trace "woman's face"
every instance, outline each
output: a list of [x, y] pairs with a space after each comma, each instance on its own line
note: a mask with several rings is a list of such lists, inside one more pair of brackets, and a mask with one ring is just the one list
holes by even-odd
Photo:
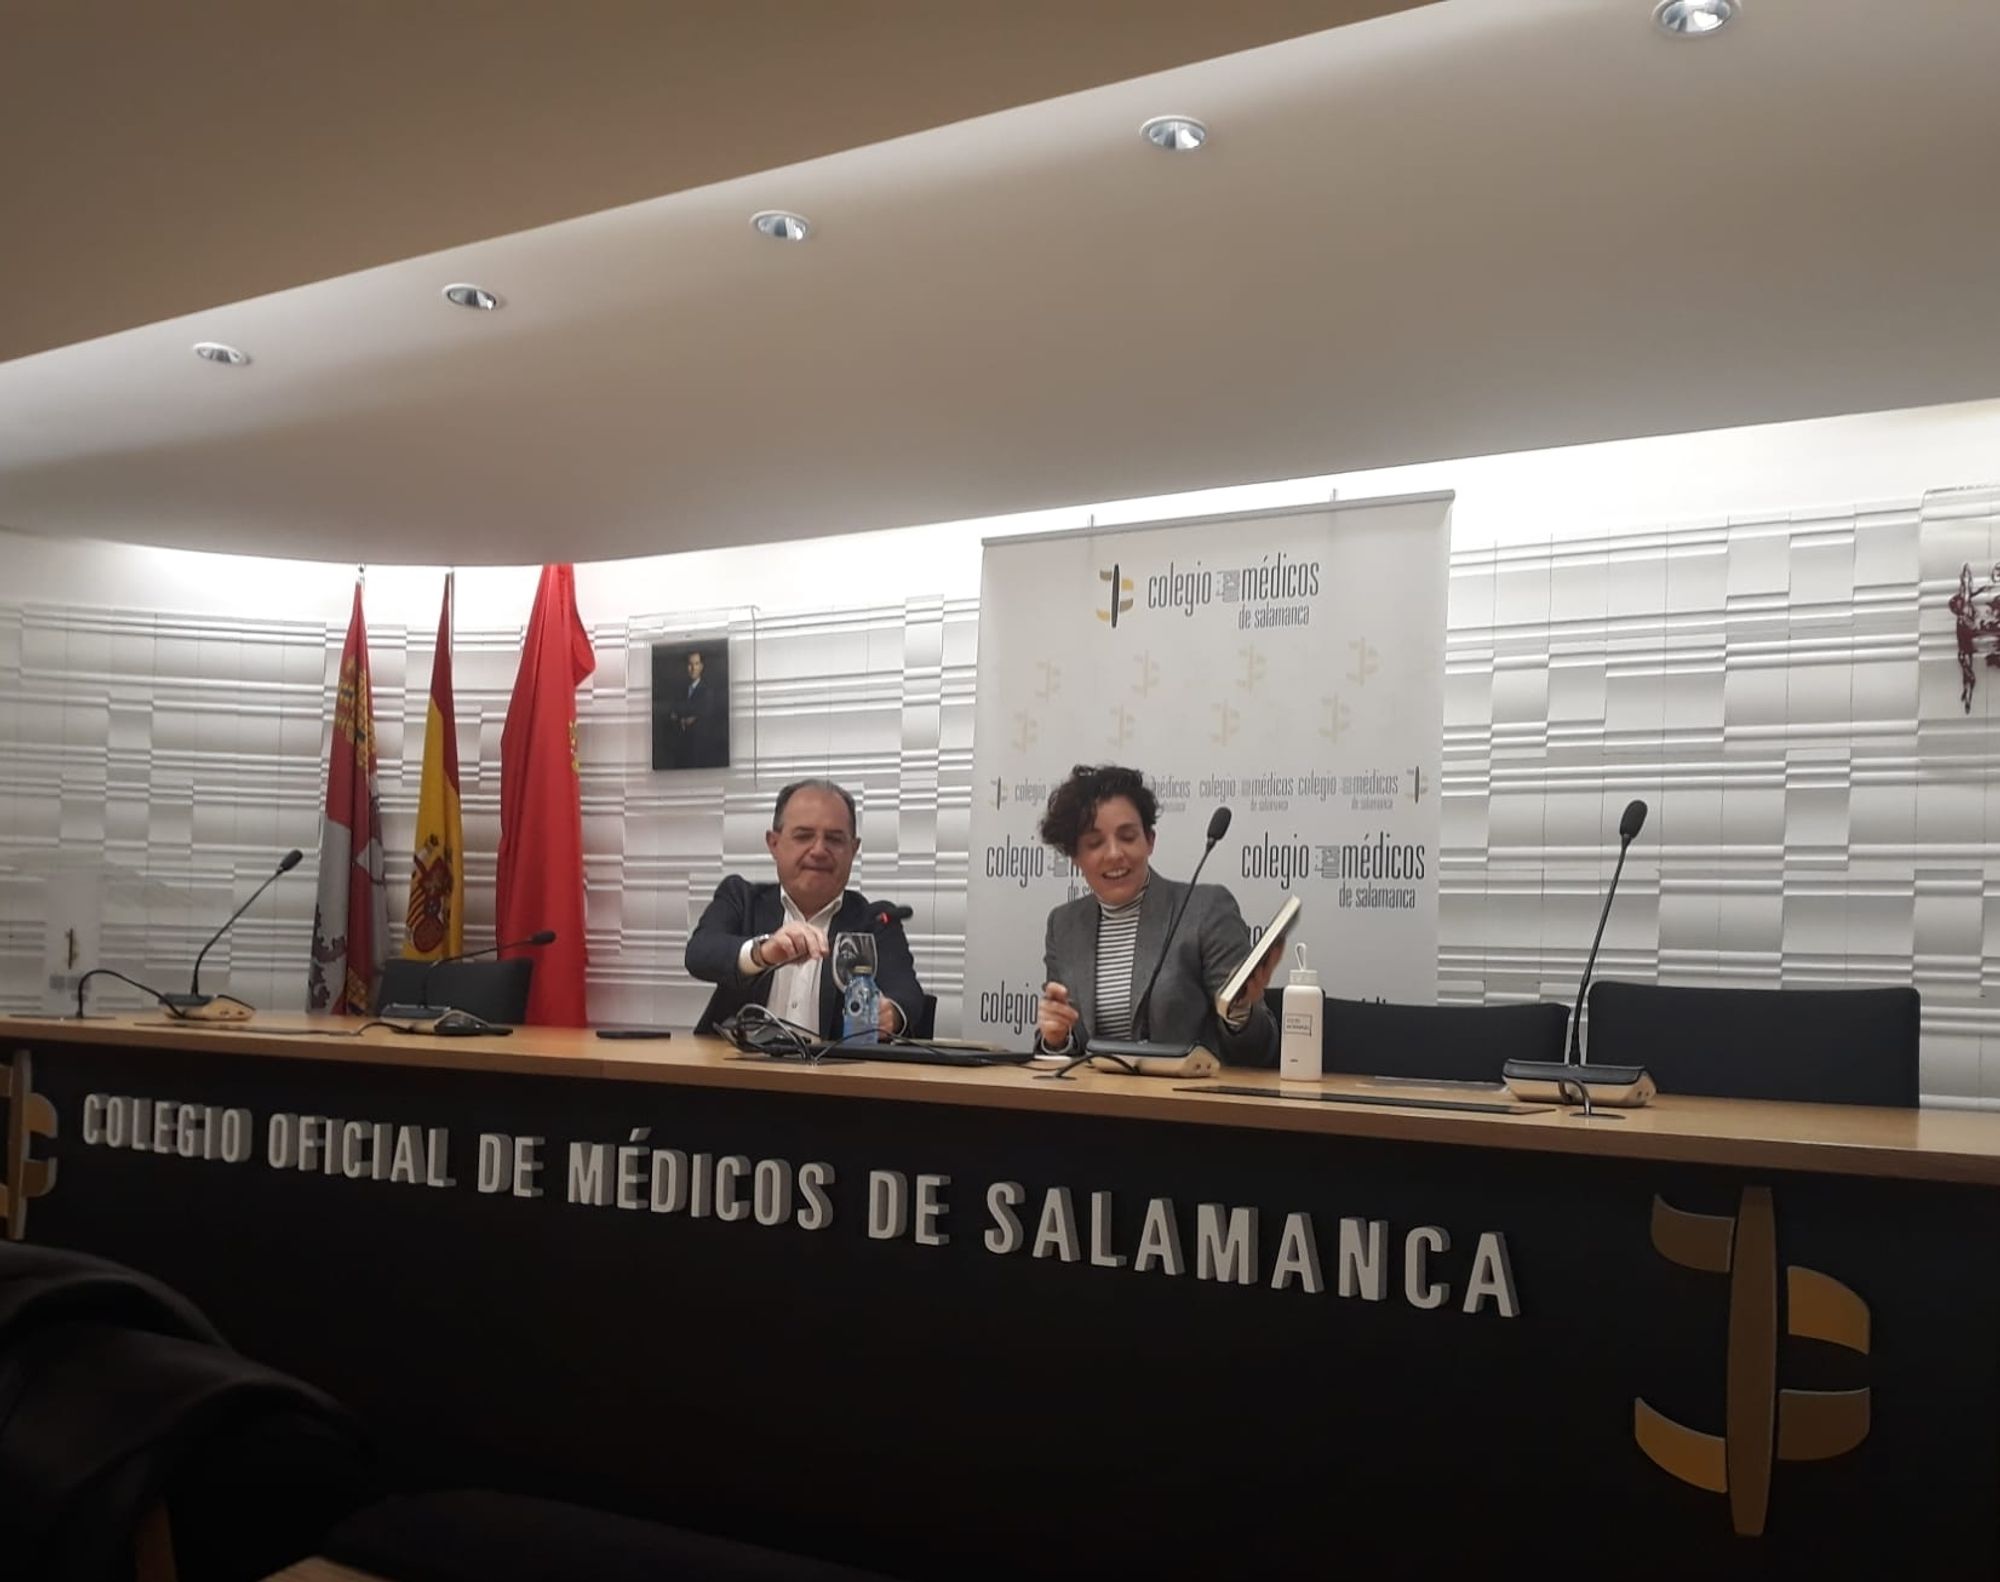
[[1118, 906], [1134, 900], [1146, 886], [1155, 836], [1145, 831], [1137, 808], [1130, 798], [1121, 796], [1104, 800], [1095, 811], [1094, 820], [1078, 842], [1074, 860], [1094, 895], [1107, 906]]

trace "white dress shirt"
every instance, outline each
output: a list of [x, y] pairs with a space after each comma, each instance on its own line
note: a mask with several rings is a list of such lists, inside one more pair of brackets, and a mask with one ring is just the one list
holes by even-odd
[[[777, 966], [767, 1001], [768, 1010], [785, 1021], [819, 1032], [821, 1026], [819, 1013], [821, 974], [825, 964], [822, 959], [805, 957]], [[781, 890], [785, 923], [804, 923], [825, 935], [844, 897], [839, 896], [811, 917], [806, 917], [788, 892]], [[745, 977], [756, 977], [762, 970], [751, 957], [756, 941], [752, 937], [739, 950], [738, 971]]]

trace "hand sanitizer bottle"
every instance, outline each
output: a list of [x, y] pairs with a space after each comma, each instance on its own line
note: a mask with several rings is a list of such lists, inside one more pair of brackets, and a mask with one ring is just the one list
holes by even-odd
[[1317, 972], [1306, 965], [1307, 955], [1304, 943], [1296, 944], [1297, 966], [1292, 970], [1282, 997], [1282, 1019], [1280, 1049], [1280, 1080], [1316, 1081], [1322, 1076], [1324, 999]]

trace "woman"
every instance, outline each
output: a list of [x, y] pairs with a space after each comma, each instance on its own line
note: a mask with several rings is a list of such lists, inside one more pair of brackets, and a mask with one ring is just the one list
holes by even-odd
[[[1092, 893], [1051, 911], [1046, 934], [1046, 982], [1037, 1013], [1041, 1048], [1052, 1053], [1086, 1049], [1092, 1037], [1203, 1045], [1227, 1063], [1269, 1067], [1277, 1064], [1277, 1032], [1262, 994], [1276, 966], [1275, 957], [1254, 975], [1225, 1018], [1217, 1015], [1212, 999], [1252, 949], [1252, 938], [1233, 895], [1219, 885], [1188, 886], [1151, 871], [1158, 803], [1136, 769], [1080, 766], [1051, 794], [1040, 828], [1041, 837], [1071, 859]], [[1170, 944], [1166, 937], [1171, 919], [1185, 898], [1186, 909]], [[1139, 1002], [1157, 965], [1160, 971], [1142, 1011]]]

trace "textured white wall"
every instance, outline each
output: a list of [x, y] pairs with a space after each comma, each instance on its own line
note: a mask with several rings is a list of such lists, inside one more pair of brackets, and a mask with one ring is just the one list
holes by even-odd
[[[594, 1010], [601, 1017], [689, 1021], [704, 996], [679, 973], [689, 916], [728, 867], [756, 868], [771, 791], [799, 773], [833, 773], [864, 798], [862, 887], [911, 901], [920, 964], [953, 1027], [960, 983], [980, 540], [990, 534], [1287, 503], [1438, 488], [1455, 489], [1440, 993], [1454, 999], [1568, 996], [1591, 930], [1607, 835], [1631, 794], [1653, 802], [1602, 966], [1625, 975], [1772, 983], [1916, 981], [1926, 994], [1924, 1088], [1934, 1096], [2000, 1101], [2000, 1030], [1982, 998], [1999, 934], [1985, 783], [1999, 758], [1983, 682], [1970, 717], [1960, 711], [1947, 598], [1959, 564], [2000, 557], [1989, 496], [1933, 493], [2000, 478], [2000, 401], [1956, 407], [1454, 462], [796, 544], [579, 567], [579, 601], [599, 647], [600, 671], [581, 699]], [[345, 568], [0, 535], [0, 1007], [40, 1005], [42, 874], [63, 864], [114, 865], [104, 946], [108, 963], [178, 979], [211, 926], [289, 844], [315, 852], [325, 746], [324, 701], [352, 586]], [[489, 925], [499, 737], [534, 570], [475, 568], [460, 573], [457, 679], [476, 945]], [[436, 568], [373, 568], [367, 598], [391, 852], [407, 850], [440, 578]], [[737, 768], [659, 777], [648, 770], [646, 647], [655, 639], [723, 632], [732, 642]], [[274, 889], [210, 961], [213, 981], [268, 1006], [300, 1004], [313, 889], [310, 863]]]

